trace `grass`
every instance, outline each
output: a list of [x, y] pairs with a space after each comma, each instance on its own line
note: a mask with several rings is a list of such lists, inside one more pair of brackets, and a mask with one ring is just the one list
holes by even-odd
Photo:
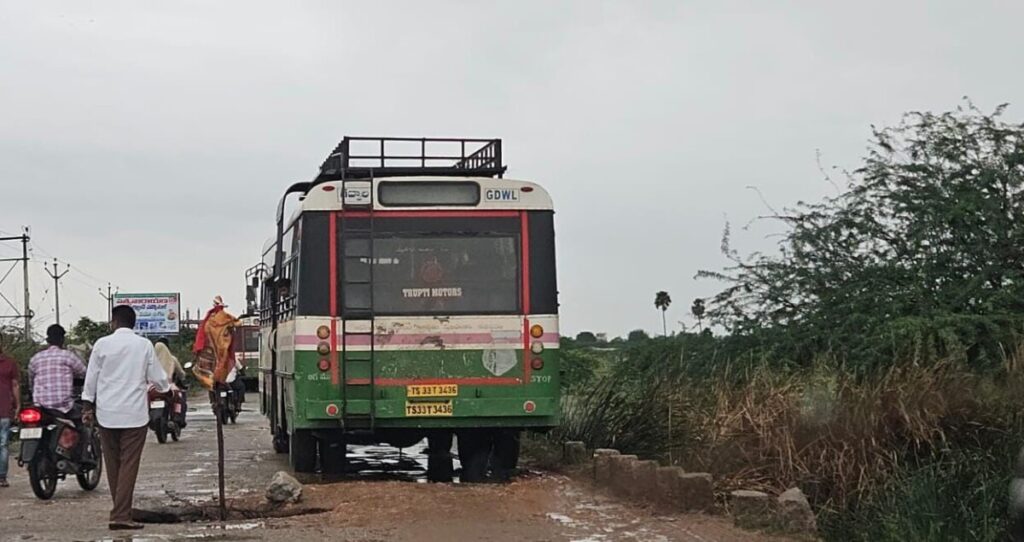
[[714, 475], [718, 492], [741, 488], [780, 492], [795, 485], [802, 488], [816, 507], [824, 536], [836, 540], [996, 540], [1005, 531], [1006, 495], [1013, 462], [1024, 434], [1019, 413], [1024, 411], [1024, 372], [1019, 351], [1009, 356], [998, 370], [981, 373], [956, 360], [925, 365], [900, 364], [868, 374], [852, 372], [825, 358], [808, 368], [780, 368], [777, 363], [723, 364], [711, 371], [693, 371], [670, 355], [652, 364], [648, 351], [635, 351], [605, 375], [597, 375], [580, 385], [570, 385], [564, 397], [564, 425], [551, 437], [557, 440], [582, 440], [592, 447], [611, 447]]

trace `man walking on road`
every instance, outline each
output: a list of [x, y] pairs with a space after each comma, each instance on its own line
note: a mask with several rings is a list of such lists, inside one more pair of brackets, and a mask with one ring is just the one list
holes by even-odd
[[10, 431], [14, 417], [20, 409], [20, 376], [17, 364], [14, 360], [4, 354], [2, 342], [0, 345], [0, 488], [5, 488], [9, 485], [7, 480], [8, 468], [8, 446]]
[[88, 365], [83, 396], [86, 406], [83, 418], [87, 423], [98, 422], [108, 481], [113, 502], [109, 526], [113, 530], [142, 529], [142, 525], [132, 522], [131, 509], [140, 461], [147, 434], [148, 414], [148, 390], [151, 383], [162, 394], [170, 390], [166, 374], [158, 362], [152, 343], [132, 332], [136, 322], [136, 313], [130, 306], [120, 305], [112, 309], [112, 325], [114, 332], [96, 342]]

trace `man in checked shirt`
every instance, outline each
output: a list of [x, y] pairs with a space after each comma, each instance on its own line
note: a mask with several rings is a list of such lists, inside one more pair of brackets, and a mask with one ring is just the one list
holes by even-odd
[[84, 378], [86, 374], [86, 367], [77, 355], [64, 348], [66, 331], [58, 323], [47, 328], [47, 342], [49, 347], [31, 358], [28, 370], [33, 402], [46, 409], [60, 412], [81, 426], [81, 409], [76, 406], [73, 391], [75, 378]]

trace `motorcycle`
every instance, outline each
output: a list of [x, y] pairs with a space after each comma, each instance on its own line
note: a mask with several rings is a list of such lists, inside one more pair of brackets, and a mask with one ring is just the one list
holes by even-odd
[[217, 416], [222, 424], [227, 424], [229, 420], [233, 424], [237, 423], [237, 418], [241, 409], [242, 398], [232, 385], [227, 384], [217, 386], [214, 390], [210, 392], [210, 397], [215, 416]]
[[155, 388], [151, 387], [148, 392], [149, 404], [149, 420], [148, 427], [156, 434], [157, 440], [160, 444], [166, 443], [168, 435], [175, 443], [179, 440], [182, 430], [186, 426], [185, 417], [185, 387], [172, 384], [169, 394], [158, 393]]
[[18, 414], [18, 427], [14, 428], [21, 441], [21, 449], [17, 462], [19, 467], [28, 467], [29, 478], [32, 491], [39, 499], [48, 500], [54, 496], [58, 482], [73, 474], [84, 491], [93, 491], [100, 484], [102, 469], [102, 452], [98, 429], [86, 426], [78, 427], [61, 413], [34, 405], [22, 409]]

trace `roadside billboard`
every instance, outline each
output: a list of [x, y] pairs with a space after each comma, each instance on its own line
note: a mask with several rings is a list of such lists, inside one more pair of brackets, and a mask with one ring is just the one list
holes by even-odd
[[137, 316], [135, 331], [143, 335], [177, 335], [180, 330], [180, 293], [143, 293], [139, 294], [127, 293], [118, 293], [113, 296], [113, 305], [128, 305], [135, 309]]

